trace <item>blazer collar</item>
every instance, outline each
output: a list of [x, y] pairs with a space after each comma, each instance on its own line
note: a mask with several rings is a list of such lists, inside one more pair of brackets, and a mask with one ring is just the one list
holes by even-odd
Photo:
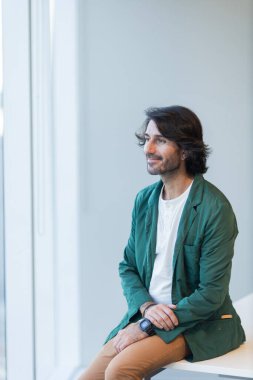
[[191, 207], [195, 207], [201, 203], [202, 201], [204, 185], [204, 179], [202, 175], [200, 174], [199, 174], [195, 176], [187, 201], [187, 203], [189, 203], [193, 206]]
[[[203, 175], [199, 174], [194, 177], [193, 183], [187, 200], [187, 203], [189, 203], [194, 207], [201, 203], [203, 195], [203, 188], [204, 180]], [[162, 180], [161, 180], [156, 183], [153, 191], [152, 192], [148, 201], [148, 207], [150, 207], [157, 206], [160, 194], [163, 184]]]
[[161, 190], [163, 186], [163, 184], [162, 179], [155, 184], [155, 185], [154, 189], [151, 194], [148, 201], [148, 207], [156, 206], [158, 202]]

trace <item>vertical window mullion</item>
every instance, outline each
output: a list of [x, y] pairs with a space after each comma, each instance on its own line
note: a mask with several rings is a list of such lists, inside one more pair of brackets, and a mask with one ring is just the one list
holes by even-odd
[[57, 325], [56, 321], [55, 271], [55, 257], [54, 244], [55, 234], [53, 220], [53, 205], [54, 183], [52, 179], [53, 155], [52, 136], [51, 109], [52, 95], [50, 81], [51, 62], [50, 57], [50, 37], [49, 2], [42, 0], [32, 0], [31, 5], [31, 49], [32, 107], [32, 140], [33, 162], [33, 181], [34, 207], [33, 211], [34, 223], [34, 293], [35, 315], [35, 347], [36, 369], [36, 380], [43, 380], [56, 371], [58, 364], [56, 358], [56, 335]]
[[17, 2], [13, 0], [3, 0], [3, 39], [4, 127], [3, 148], [4, 156], [4, 214], [5, 234], [4, 238], [5, 250], [5, 266], [6, 310], [7, 374], [8, 380], [24, 379], [29, 380], [34, 380], [35, 376], [34, 359], [33, 280], [33, 248], [32, 225], [32, 189], [31, 154], [30, 73], [30, 16], [29, 0], [21, 0]]

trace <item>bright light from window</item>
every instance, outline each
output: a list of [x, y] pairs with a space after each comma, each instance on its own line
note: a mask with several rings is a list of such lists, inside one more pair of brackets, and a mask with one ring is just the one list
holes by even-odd
[[[2, 92], [3, 84], [3, 62], [2, 55], [3, 51], [2, 40], [2, 1], [0, 0], [0, 92]], [[1, 107], [2, 105], [2, 101], [0, 105]]]
[[49, 14], [50, 30], [50, 35], [51, 51], [53, 47], [53, 37], [54, 27], [55, 11], [55, 0], [49, 0]]
[[2, 1], [0, 0], [0, 137], [4, 136], [3, 135], [3, 95], [3, 62], [2, 55], [3, 51], [2, 40]]
[[3, 110], [4, 109], [0, 108], [0, 139], [3, 135]]

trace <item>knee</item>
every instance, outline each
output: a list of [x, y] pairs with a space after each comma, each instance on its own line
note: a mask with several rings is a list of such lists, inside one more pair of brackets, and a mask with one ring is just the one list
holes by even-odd
[[128, 370], [120, 365], [120, 363], [118, 363], [112, 360], [105, 370], [105, 380], [116, 380], [129, 379], [133, 377], [129, 377], [129, 370]]
[[133, 368], [125, 363], [121, 363], [117, 360], [112, 360], [107, 367], [105, 371], [105, 380], [125, 380], [129, 379], [133, 380], [141, 380], [143, 377], [139, 370]]
[[83, 374], [79, 376], [77, 380], [87, 380], [87, 377], [85, 373], [81, 373]]
[[112, 360], [107, 367], [105, 371], [105, 380], [119, 380], [120, 378], [119, 376], [122, 376], [122, 374], [120, 375], [121, 370], [120, 367], [120, 366], [114, 364]]
[[87, 370], [79, 376], [77, 380], [86, 380], [97, 379], [96, 375], [95, 375], [89, 371]]

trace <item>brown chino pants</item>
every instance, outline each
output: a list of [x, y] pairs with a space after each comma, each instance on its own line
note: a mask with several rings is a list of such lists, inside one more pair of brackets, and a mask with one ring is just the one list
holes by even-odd
[[156, 370], [170, 363], [178, 361], [184, 358], [190, 354], [190, 351], [183, 336], [181, 335], [167, 345], [162, 339], [155, 335], [136, 342], [130, 345], [121, 352], [117, 354], [113, 346], [112, 340], [107, 343], [102, 349], [98, 355], [85, 372], [78, 380], [125, 380], [129, 379], [136, 380], [140, 380], [149, 375]]

